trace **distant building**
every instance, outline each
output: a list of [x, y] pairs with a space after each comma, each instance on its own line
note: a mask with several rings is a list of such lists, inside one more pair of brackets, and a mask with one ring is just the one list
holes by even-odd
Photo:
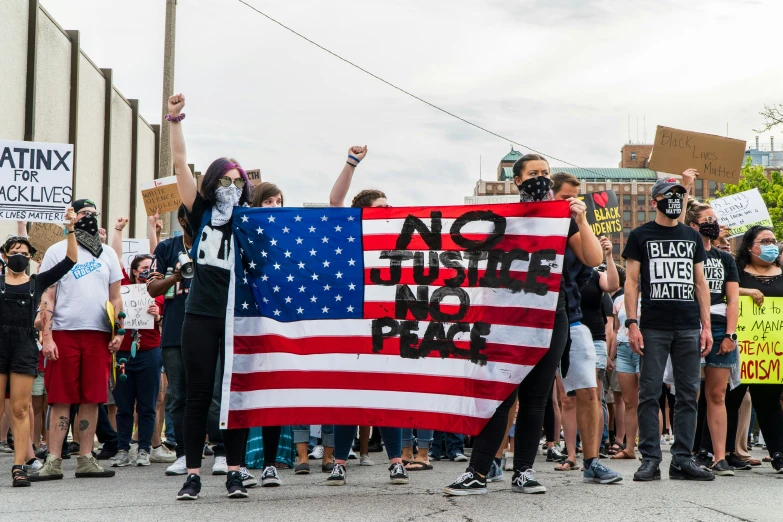
[[751, 158], [752, 164], [757, 165], [763, 165], [765, 169], [772, 168], [783, 168], [783, 147], [776, 151], [774, 141], [774, 136], [770, 136], [770, 145], [760, 145], [758, 136], [755, 137], [755, 146], [750, 145], [746, 151], [746, 156]]

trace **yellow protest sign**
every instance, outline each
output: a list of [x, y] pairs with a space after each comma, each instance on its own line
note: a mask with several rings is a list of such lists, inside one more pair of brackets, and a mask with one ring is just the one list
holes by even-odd
[[739, 317], [737, 331], [740, 352], [741, 372], [742, 383], [778, 384], [783, 383], [783, 371], [781, 371], [781, 362], [783, 358], [783, 318], [781, 314], [783, 310], [783, 298], [777, 297], [766, 297], [761, 307], [756, 305], [750, 297], [742, 296], [739, 300]]

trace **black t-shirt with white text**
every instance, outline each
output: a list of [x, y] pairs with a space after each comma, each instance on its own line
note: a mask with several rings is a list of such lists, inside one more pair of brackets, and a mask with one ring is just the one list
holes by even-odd
[[[704, 263], [704, 268], [705, 278], [709, 287], [711, 302], [712, 306], [724, 304], [726, 301], [726, 292], [725, 283], [730, 282], [739, 282], [739, 273], [733, 256], [727, 252], [716, 248], [712, 248], [706, 252], [706, 259]], [[713, 324], [716, 321], [722, 322], [726, 321], [725, 312], [722, 314], [711, 314]]]
[[[174, 294], [172, 298], [165, 299], [162, 326], [162, 347], [181, 346], [182, 325], [184, 320], [185, 306], [192, 279], [183, 279], [174, 285]], [[185, 247], [182, 236], [167, 239], [157, 244], [154, 254], [155, 258], [151, 269], [164, 275], [170, 267], [173, 271], [180, 268], [179, 256], [180, 252], [189, 252]]]
[[640, 327], [668, 330], [693, 329], [700, 328], [699, 304], [697, 300], [694, 271], [696, 264], [705, 262], [706, 256], [701, 236], [697, 231], [680, 223], [673, 227], [662, 226], [651, 220], [631, 231], [622, 254], [624, 258], [638, 260], [641, 264], [641, 287], [642, 291]]

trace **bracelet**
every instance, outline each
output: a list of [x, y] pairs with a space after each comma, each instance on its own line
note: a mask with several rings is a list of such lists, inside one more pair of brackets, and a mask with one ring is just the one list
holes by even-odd
[[[359, 164], [361, 160], [360, 160], [356, 157], [352, 155], [348, 155], [348, 159], [346, 162], [347, 163], [355, 167]], [[353, 160], [355, 163], [350, 162], [352, 161], [347, 161], [349, 160]]]
[[122, 232], [123, 230], [124, 229], [119, 229], [115, 228], [115, 232], [116, 231]]
[[181, 113], [177, 116], [173, 116], [169, 114], [165, 115], [165, 120], [170, 122], [173, 123], [178, 123], [185, 119], [185, 113]]

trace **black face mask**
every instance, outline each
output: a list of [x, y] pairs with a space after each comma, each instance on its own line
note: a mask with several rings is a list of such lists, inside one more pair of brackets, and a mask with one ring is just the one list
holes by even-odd
[[675, 197], [660, 200], [656, 200], [656, 206], [657, 210], [663, 213], [667, 217], [671, 219], [677, 219], [682, 213], [684, 199], [680, 199]]
[[8, 256], [7, 266], [9, 270], [15, 273], [24, 273], [28, 266], [29, 266], [30, 258], [20, 254], [13, 254]]
[[520, 202], [539, 202], [549, 199], [551, 187], [551, 182], [549, 178], [544, 176], [537, 176], [524, 181], [518, 187], [520, 194]]
[[74, 232], [77, 242], [95, 257], [100, 257], [103, 249], [100, 239], [98, 223], [95, 216], [85, 216], [76, 222], [74, 226], [75, 230]]
[[711, 240], [714, 240], [718, 238], [720, 234], [720, 225], [716, 222], [704, 222], [698, 224], [699, 232], [702, 236], [706, 237]]

